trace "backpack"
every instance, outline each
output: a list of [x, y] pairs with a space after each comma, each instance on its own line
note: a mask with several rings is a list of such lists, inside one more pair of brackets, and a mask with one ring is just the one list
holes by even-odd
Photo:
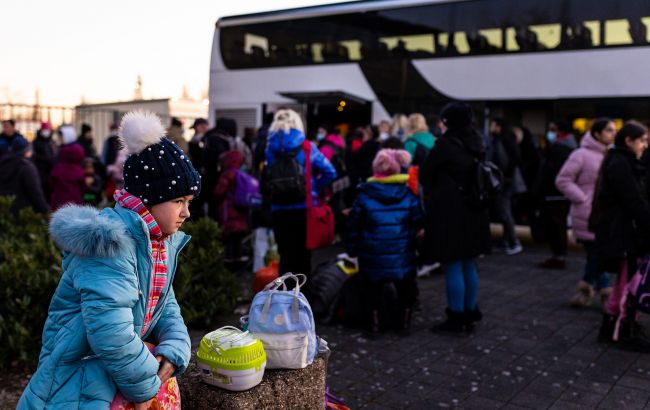
[[[502, 188], [504, 179], [503, 174], [497, 165], [490, 161], [484, 158], [479, 158], [472, 156], [475, 166], [475, 176], [470, 182], [470, 186], [464, 186], [460, 183], [458, 187], [462, 194], [470, 205], [474, 207], [483, 208], [488, 207], [493, 201]], [[450, 138], [450, 140], [465, 149], [463, 142], [456, 138]]]
[[315, 273], [310, 279], [310, 298], [314, 314], [319, 318], [327, 315], [330, 311], [332, 305], [344, 284], [348, 280], [348, 275], [342, 271], [336, 262], [328, 261], [316, 266]]
[[319, 148], [326, 146], [332, 147], [334, 149], [335, 153], [330, 162], [335, 169], [337, 174], [336, 179], [332, 184], [332, 193], [338, 193], [350, 187], [350, 180], [347, 171], [347, 167], [345, 161], [345, 150], [330, 141], [324, 140], [319, 144]]
[[231, 198], [235, 206], [248, 209], [257, 209], [261, 208], [262, 202], [262, 198], [260, 192], [260, 185], [257, 179], [240, 170], [237, 170], [235, 176], [235, 191], [232, 193]]
[[264, 171], [264, 180], [265, 194], [270, 195], [271, 203], [281, 205], [287, 205], [299, 202], [304, 202], [306, 199], [306, 189], [305, 184], [304, 169], [296, 159], [297, 154], [302, 150], [302, 145], [292, 151], [278, 153], [273, 163], [266, 167]]
[[[318, 351], [318, 344], [315, 329], [315, 323], [310, 305], [305, 296], [300, 292], [300, 288], [306, 283], [306, 276], [302, 274], [295, 274], [288, 273], [268, 284], [263, 290], [255, 295], [250, 308], [248, 319], [248, 330], [262, 340], [267, 357], [267, 369], [298, 369], [303, 368], [312, 363]], [[294, 280], [296, 284], [294, 289], [287, 291], [286, 280]]]
[[637, 271], [630, 278], [624, 288], [623, 296], [619, 302], [620, 312], [616, 322], [613, 338], [615, 341], [619, 339], [620, 328], [623, 320], [629, 317], [634, 318], [637, 312], [650, 313], [650, 255], [646, 254], [639, 265]]
[[416, 145], [415, 152], [411, 163], [413, 167], [414, 166], [422, 167], [431, 149], [427, 149], [426, 147], [416, 140], [412, 140]]

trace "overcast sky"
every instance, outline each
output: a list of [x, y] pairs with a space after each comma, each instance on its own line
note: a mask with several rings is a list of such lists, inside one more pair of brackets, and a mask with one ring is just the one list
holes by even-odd
[[338, 2], [343, 0], [183, 0], [117, 0], [105, 1], [71, 0], [3, 0], [0, 12], [0, 39], [2, 55], [0, 59], [0, 103], [8, 101], [34, 103], [36, 88], [40, 90], [40, 104], [73, 106], [81, 102], [82, 95], [87, 103], [131, 99], [137, 76], [142, 75], [144, 98], [179, 97], [185, 84], [192, 96], [199, 98], [208, 87], [209, 63], [215, 22], [221, 16]]

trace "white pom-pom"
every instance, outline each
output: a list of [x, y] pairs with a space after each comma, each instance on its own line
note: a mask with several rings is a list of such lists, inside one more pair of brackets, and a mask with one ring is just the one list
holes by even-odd
[[165, 130], [158, 116], [151, 112], [138, 110], [129, 112], [123, 116], [119, 129], [119, 135], [127, 149], [129, 154], [138, 154], [146, 148], [159, 142], [165, 136]]

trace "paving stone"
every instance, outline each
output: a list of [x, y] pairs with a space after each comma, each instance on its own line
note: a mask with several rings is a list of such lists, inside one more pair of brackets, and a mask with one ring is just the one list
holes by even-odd
[[601, 403], [598, 408], [601, 409], [643, 409], [648, 402], [650, 396], [650, 392], [641, 390], [628, 388], [626, 387], [614, 386]]

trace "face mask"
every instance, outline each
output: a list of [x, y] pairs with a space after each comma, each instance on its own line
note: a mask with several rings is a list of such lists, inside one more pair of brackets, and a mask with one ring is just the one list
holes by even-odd
[[388, 139], [390, 136], [388, 132], [381, 132], [379, 135], [379, 139], [380, 141], [384, 141]]
[[46, 138], [49, 138], [51, 135], [51, 131], [49, 130], [42, 130], [41, 133], [42, 136]]
[[555, 142], [557, 138], [557, 133], [553, 131], [548, 131], [546, 136], [547, 140], [551, 143]]
[[318, 133], [317, 135], [317, 139], [318, 141], [322, 141], [325, 137], [326, 136], [325, 133]]

